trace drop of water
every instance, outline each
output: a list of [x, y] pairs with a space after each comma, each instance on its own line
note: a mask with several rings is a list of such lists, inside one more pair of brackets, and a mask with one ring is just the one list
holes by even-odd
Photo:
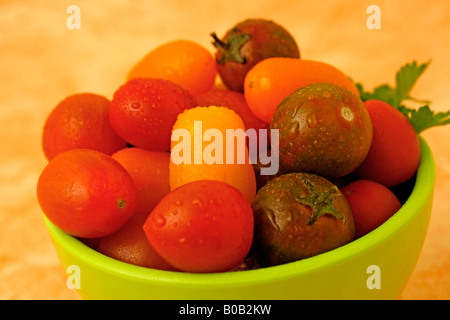
[[289, 127], [289, 133], [292, 135], [298, 135], [299, 125], [300, 124], [296, 121], [294, 121]]
[[315, 115], [313, 114], [309, 114], [306, 118], [306, 120], [308, 127], [313, 128], [318, 124], [317, 119]]
[[324, 91], [323, 93], [323, 97], [326, 98], [330, 98], [331, 97], [331, 93], [328, 91]]
[[161, 215], [159, 215], [155, 217], [155, 225], [158, 227], [164, 227], [166, 223], [166, 219]]
[[203, 205], [201, 201], [202, 200], [196, 199], [192, 201], [192, 205], [197, 206], [198, 206], [201, 211], [203, 209]]
[[131, 104], [131, 108], [136, 109], [140, 108], [140, 103], [138, 102], [134, 102]]

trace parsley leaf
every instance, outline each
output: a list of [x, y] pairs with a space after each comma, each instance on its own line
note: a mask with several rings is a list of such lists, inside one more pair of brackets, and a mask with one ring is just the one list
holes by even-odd
[[417, 133], [419, 133], [429, 128], [436, 126], [441, 126], [445, 125], [450, 124], [450, 111], [434, 113], [427, 104], [421, 107], [417, 110], [409, 108], [402, 106], [399, 109], [410, 121], [413, 125]]
[[[396, 98], [394, 106], [398, 108], [404, 100], [413, 100], [418, 101], [410, 96], [410, 93], [414, 85], [420, 76], [425, 70], [427, 68], [431, 61], [418, 66], [416, 61], [413, 62], [404, 66], [397, 72], [396, 77]], [[424, 103], [429, 103], [428, 101]]]
[[[381, 85], [377, 87], [371, 92], [366, 92], [361, 83], [355, 83], [358, 90], [363, 101], [374, 99], [383, 101], [393, 106], [403, 113], [410, 121], [418, 134], [426, 129], [436, 126], [441, 126], [450, 124], [450, 111], [434, 113], [429, 107], [430, 101], [425, 100], [421, 100], [411, 97], [410, 93], [414, 85], [429, 65], [431, 61], [418, 65], [416, 61], [405, 65], [396, 73], [396, 86], [392, 87], [386, 84]], [[407, 107], [403, 104], [405, 100], [409, 100], [426, 104], [417, 110]]]

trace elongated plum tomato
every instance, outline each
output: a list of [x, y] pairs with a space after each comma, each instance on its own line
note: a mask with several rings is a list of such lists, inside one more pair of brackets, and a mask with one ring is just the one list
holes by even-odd
[[136, 188], [130, 175], [119, 163], [110, 156], [97, 151], [85, 149], [75, 149], [58, 154], [50, 161], [41, 173], [37, 185], [37, 198], [42, 210], [48, 219], [62, 230], [74, 236], [85, 238], [93, 238], [105, 236], [114, 232], [124, 225], [133, 214], [136, 206]]
[[220, 272], [229, 270], [241, 263], [249, 252], [253, 237], [253, 213], [249, 202], [239, 190], [226, 183], [213, 180], [198, 180], [184, 185], [174, 190], [161, 200], [148, 217], [143, 227], [148, 240], [161, 257], [178, 269], [187, 272]]
[[136, 78], [154, 78], [170, 80], [187, 90], [194, 95], [202, 93], [212, 89], [216, 78], [216, 64], [213, 55], [205, 48], [196, 42], [180, 39], [165, 43], [155, 48], [139, 61], [129, 72], [127, 76], [127, 81]]
[[[256, 184], [255, 173], [251, 164], [248, 149], [245, 145], [245, 135], [240, 133], [245, 132], [245, 127], [241, 118], [232, 110], [226, 107], [209, 106], [211, 107], [198, 107], [186, 110], [178, 116], [173, 127], [171, 157], [169, 168], [170, 189], [173, 190], [186, 183], [198, 180], [216, 180], [225, 182], [235, 187], [245, 195], [250, 203], [256, 193]], [[237, 133], [230, 135], [227, 131]], [[199, 154], [201, 159], [195, 159]], [[209, 139], [205, 138], [211, 133]]]
[[275, 57], [263, 60], [255, 65], [246, 75], [244, 85], [244, 94], [249, 107], [257, 117], [267, 123], [270, 123], [273, 114], [278, 105], [289, 95], [299, 88], [315, 83], [331, 83], [345, 87], [355, 95], [359, 96], [358, 90], [349, 78], [340, 70], [333, 66], [323, 62], [311, 60], [280, 57]]
[[362, 163], [355, 171], [357, 175], [360, 179], [367, 179], [376, 181], [388, 187], [393, 187], [405, 182], [414, 176], [420, 161], [420, 146], [418, 137], [414, 128], [408, 119], [398, 110], [392, 106], [380, 100], [369, 100], [364, 103], [372, 121], [373, 127], [373, 139], [368, 154]]

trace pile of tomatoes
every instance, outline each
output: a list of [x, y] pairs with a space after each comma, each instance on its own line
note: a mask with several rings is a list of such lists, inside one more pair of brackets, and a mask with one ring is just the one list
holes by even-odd
[[[112, 100], [93, 93], [78, 93], [65, 98], [50, 113], [43, 128], [42, 145], [48, 164], [41, 173], [37, 186], [38, 201], [46, 217], [57, 226], [103, 254], [136, 265], [165, 270], [191, 272], [218, 272], [279, 264], [308, 257], [344, 244], [373, 230], [395, 213], [402, 204], [392, 189], [412, 179], [418, 167], [420, 149], [417, 135], [409, 122], [398, 110], [378, 100], [362, 102], [357, 89], [343, 72], [326, 63], [302, 58], [294, 38], [282, 27], [274, 22], [260, 19], [250, 19], [233, 26], [221, 40], [213, 33], [215, 55], [198, 43], [185, 40], [172, 41], [155, 48], [131, 69], [124, 84], [114, 92]], [[200, 156], [208, 151], [216, 160], [218, 151], [227, 151], [226, 145], [203, 135], [209, 128], [225, 135], [228, 129], [252, 129], [264, 134], [277, 127], [279, 145], [270, 151], [279, 151], [280, 171], [268, 177], [260, 173], [264, 164], [251, 162], [246, 152], [246, 161], [217, 161], [207, 164]], [[202, 142], [198, 159], [195, 145], [173, 135], [177, 128], [194, 136], [199, 133], [195, 123], [201, 121]], [[176, 154], [187, 161], [175, 163], [172, 156]], [[270, 139], [258, 137], [271, 149]], [[179, 150], [180, 143], [186, 143], [186, 148]], [[210, 151], [213, 141], [217, 149]], [[332, 169], [320, 172], [326, 166]]]

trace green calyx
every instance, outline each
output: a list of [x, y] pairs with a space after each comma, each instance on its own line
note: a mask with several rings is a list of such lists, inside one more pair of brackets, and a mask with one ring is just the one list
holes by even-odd
[[306, 179], [302, 179], [302, 181], [305, 185], [309, 191], [307, 196], [296, 200], [301, 203], [310, 207], [312, 211], [312, 213], [308, 224], [311, 225], [321, 216], [325, 214], [329, 214], [334, 216], [339, 219], [345, 223], [346, 221], [345, 216], [338, 210], [334, 207], [333, 202], [335, 197], [338, 193], [337, 187], [332, 188], [326, 192], [322, 192], [318, 191], [312, 183]]
[[213, 45], [221, 54], [221, 58], [216, 61], [220, 64], [223, 64], [227, 62], [234, 62], [242, 64], [246, 63], [246, 58], [240, 54], [240, 50], [241, 46], [251, 39], [251, 35], [246, 33], [240, 34], [238, 29], [233, 29], [225, 41], [220, 40], [214, 32], [210, 34], [214, 40]]

